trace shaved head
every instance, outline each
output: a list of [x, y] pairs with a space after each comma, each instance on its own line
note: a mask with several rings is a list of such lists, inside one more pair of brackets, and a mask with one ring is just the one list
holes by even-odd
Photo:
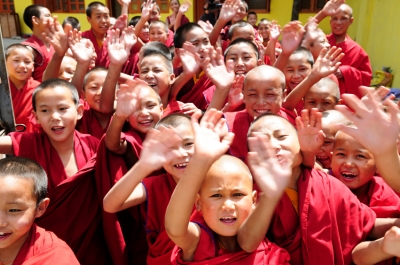
[[245, 163], [241, 160], [240, 159], [233, 156], [227, 155], [223, 155], [215, 162], [214, 163], [209, 170], [205, 179], [205, 181], [216, 176], [226, 176], [228, 179], [231, 175], [235, 174], [235, 175], [239, 174], [248, 179], [252, 187], [252, 176], [249, 169]]
[[339, 8], [339, 10], [343, 11], [349, 14], [351, 19], [353, 16], [353, 10], [350, 6], [346, 4], [342, 4]]
[[254, 68], [248, 72], [245, 78], [244, 82], [244, 86], [246, 89], [246, 85], [249, 80], [254, 79], [260, 79], [264, 80], [268, 79], [277, 78], [279, 79], [282, 86], [282, 92], [284, 91], [286, 87], [284, 74], [278, 69], [274, 67], [266, 65], [261, 65], [259, 66]]
[[340, 90], [338, 84], [330, 78], [328, 77], [324, 77], [326, 78], [323, 78], [313, 85], [312, 88], [308, 91], [314, 91], [312, 90], [320, 91], [324, 89], [322, 88], [327, 88], [329, 91], [330, 95], [334, 96], [338, 102], [340, 99]]
[[325, 124], [342, 124], [347, 125], [351, 123], [340, 111], [334, 110], [327, 110], [322, 113], [322, 123]]

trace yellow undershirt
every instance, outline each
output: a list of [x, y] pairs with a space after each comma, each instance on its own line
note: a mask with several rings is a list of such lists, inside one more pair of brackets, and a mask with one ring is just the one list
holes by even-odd
[[198, 79], [195, 74], [193, 77], [194, 83], [198, 83], [196, 82], [204, 75], [204, 71], [203, 71], [199, 74]]
[[291, 201], [298, 215], [298, 203], [299, 205], [298, 198], [298, 192], [295, 190], [290, 188], [286, 188], [285, 191], [285, 192]]
[[98, 39], [96, 39], [99, 49], [100, 50], [101, 50], [103, 45], [103, 41]]

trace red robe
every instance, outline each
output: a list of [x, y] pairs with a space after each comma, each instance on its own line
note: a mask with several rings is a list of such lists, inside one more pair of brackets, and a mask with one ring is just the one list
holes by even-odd
[[370, 208], [360, 202], [343, 183], [323, 172], [313, 169], [303, 168], [297, 184], [298, 190], [299, 215], [295, 210], [288, 196], [284, 193], [276, 208], [267, 235], [268, 239], [287, 250], [291, 256], [290, 263], [295, 264], [352, 264], [351, 252], [356, 245], [365, 239], [374, 226], [376, 215]]
[[[188, 18], [184, 15], [182, 15], [181, 20], [180, 26], [182, 26], [190, 22]], [[171, 21], [170, 23], [170, 16], [168, 16], [167, 19], [168, 24], [170, 25]], [[174, 28], [170, 31], [174, 32]]]
[[174, 46], [174, 32], [170, 30], [168, 30], [168, 38], [165, 43], [165, 45], [169, 48], [173, 46]]
[[106, 43], [103, 44], [102, 47], [99, 47], [97, 40], [92, 30], [89, 30], [81, 33], [82, 37], [85, 38], [89, 39], [92, 43], [96, 52], [97, 56], [95, 64], [97, 66], [108, 67], [110, 62], [109, 61], [108, 52]]
[[193, 103], [197, 108], [201, 109], [205, 109], [208, 105], [204, 97], [203, 92], [208, 88], [212, 86], [213, 84], [209, 78], [204, 74], [195, 84], [191, 90], [186, 94], [179, 99], [184, 103]]
[[147, 265], [171, 264], [170, 260], [172, 251], [175, 245], [168, 236], [165, 230], [165, 213], [176, 184], [172, 176], [168, 174], [145, 178], [142, 182], [145, 188], [148, 200], [140, 205], [142, 222], [144, 224], [147, 235], [147, 239], [149, 246], [149, 250], [147, 258]]
[[42, 76], [54, 53], [54, 49], [52, 45], [51, 44], [48, 50], [46, 46], [39, 38], [38, 38], [34, 35], [31, 36], [31, 37], [21, 43], [22, 44], [30, 47], [35, 50], [38, 54], [35, 59], [34, 64], [34, 70], [32, 74], [33, 79], [38, 80], [36, 81], [42, 82]]
[[79, 263], [71, 249], [66, 243], [58, 238], [55, 234], [33, 224], [28, 237], [18, 253], [12, 265], [51, 265], [55, 264], [64, 265], [79, 265]]
[[[48, 177], [48, 190], [50, 191], [62, 182], [68, 178], [64, 169], [64, 166], [56, 150], [52, 145], [47, 135], [43, 132], [34, 132], [30, 133], [16, 132], [9, 133], [12, 139], [13, 152], [15, 156], [19, 156], [32, 159], [38, 162], [44, 169]], [[81, 169], [97, 151], [99, 140], [89, 135], [81, 134], [75, 130], [74, 135], [74, 152], [78, 169]]]
[[[224, 113], [229, 132], [233, 132], [235, 135], [234, 139], [229, 149], [229, 154], [238, 158], [245, 161], [248, 152], [247, 141], [247, 135], [250, 125], [254, 119], [250, 116], [246, 110], [234, 112], [228, 112]], [[295, 113], [287, 110], [283, 108], [281, 108], [278, 114], [286, 119], [295, 126], [295, 117], [296, 117]]]
[[337, 45], [334, 34], [329, 34], [327, 38], [331, 46], [335, 46], [342, 49], [342, 51], [345, 55], [341, 60], [341, 65], [339, 68], [343, 75], [343, 78], [339, 79], [340, 94], [347, 93], [354, 94], [361, 98], [361, 94], [359, 90], [359, 86], [370, 86], [371, 81], [372, 77], [372, 71], [370, 61], [368, 55], [361, 47], [361, 46], [354, 41], [347, 35], [345, 41], [338, 44]]
[[270, 242], [266, 239], [260, 243], [259, 247], [253, 253], [248, 253], [244, 251], [230, 252], [220, 248], [216, 238], [215, 238], [214, 233], [207, 225], [204, 220], [202, 214], [196, 211], [191, 217], [191, 221], [200, 226], [201, 230], [200, 235], [200, 239], [193, 257], [193, 261], [187, 262], [182, 260], [182, 255], [181, 250], [176, 246], [173, 251], [171, 259], [173, 264], [223, 265], [239, 265], [262, 264], [269, 264], [274, 265], [285, 264], [289, 264], [289, 255], [285, 250]]
[[164, 110], [163, 109], [163, 113], [162, 117], [168, 116], [169, 114], [178, 113], [183, 113], [182, 110], [182, 106], [185, 104], [179, 101], [174, 100], [170, 100], [168, 103], [168, 104]]
[[124, 65], [122, 70], [122, 74], [123, 73], [133, 76], [136, 73], [138, 73], [138, 66], [137, 66], [139, 59], [139, 50], [134, 46], [133, 46], [130, 51], [130, 54], [127, 61]]
[[15, 121], [16, 124], [25, 124], [26, 128], [25, 132], [31, 132], [35, 131], [35, 126], [31, 121], [33, 118], [32, 110], [33, 112], [32, 101], [32, 94], [34, 90], [40, 83], [32, 78], [29, 78], [24, 85], [19, 91], [10, 79], [9, 80], [10, 88], [12, 99]]
[[84, 134], [88, 134], [93, 136], [100, 140], [106, 132], [109, 125], [111, 121], [111, 114], [107, 125], [105, 129], [103, 129], [99, 121], [95, 115], [95, 114], [85, 100], [83, 104], [84, 106], [84, 110], [82, 118], [78, 121], [76, 128], [78, 130], [82, 133]]

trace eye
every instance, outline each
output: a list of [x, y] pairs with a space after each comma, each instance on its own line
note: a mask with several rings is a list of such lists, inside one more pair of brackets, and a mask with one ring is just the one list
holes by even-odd
[[9, 212], [13, 213], [22, 211], [19, 209], [10, 209]]
[[187, 142], [187, 144], [186, 142], [184, 146], [187, 147], [193, 146], [194, 143], [192, 142]]
[[288, 135], [280, 135], [276, 138], [279, 140], [285, 140], [286, 139]]
[[222, 195], [220, 194], [214, 194], [209, 197], [216, 197], [214, 198], [222, 197]]
[[327, 105], [331, 105], [333, 103], [329, 102], [325, 102], [322, 104]]
[[366, 159], [366, 156], [360, 154], [355, 157], [359, 158]]
[[332, 141], [324, 141], [324, 145], [328, 145], [332, 144]]
[[308, 104], [313, 105], [315, 104], [315, 101], [311, 101], [307, 102]]
[[335, 154], [335, 156], [342, 157], [346, 156], [345, 155], [344, 153], [340, 152], [339, 152]]
[[40, 112], [45, 113], [49, 111], [46, 109], [41, 109]]
[[233, 196], [238, 197], [246, 196], [242, 193], [234, 193]]

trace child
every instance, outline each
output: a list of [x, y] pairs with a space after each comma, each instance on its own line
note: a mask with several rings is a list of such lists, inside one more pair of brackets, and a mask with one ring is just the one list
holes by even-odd
[[50, 12], [46, 7], [39, 5], [29, 5], [24, 11], [23, 18], [26, 25], [31, 29], [33, 33], [31, 37], [21, 43], [27, 46], [32, 52], [34, 56], [34, 61], [35, 63], [33, 72], [31, 77], [41, 83], [43, 74], [54, 53], [54, 49], [42, 34], [45, 30], [46, 25], [52, 23], [53, 19]]
[[173, 0], [171, 1], [170, 2], [170, 8], [173, 13], [169, 16], [167, 18], [166, 23], [168, 26], [168, 28], [174, 32], [181, 26], [190, 22], [189, 19], [183, 14], [187, 11], [191, 4], [190, 1], [186, 0], [182, 6], [181, 5], [179, 0]]
[[109, 28], [110, 18], [110, 14], [109, 10], [103, 3], [97, 2], [91, 2], [86, 9], [87, 20], [91, 26], [91, 29], [82, 33], [82, 37], [89, 39], [92, 43], [94, 47], [97, 57], [96, 62], [96, 66], [101, 66], [105, 67], [108, 66], [108, 62], [107, 47], [104, 46], [103, 43]]
[[328, 110], [333, 110], [335, 106], [339, 103], [340, 99], [340, 93], [338, 85], [329, 77], [325, 77], [320, 80], [310, 88], [307, 92], [304, 97], [304, 109], [311, 110], [311, 108], [317, 108], [321, 112]]
[[149, 41], [153, 42], [156, 41], [160, 42], [164, 44], [165, 44], [168, 39], [168, 34], [169, 36], [168, 30], [168, 26], [163, 22], [158, 20], [151, 23], [149, 29], [149, 35], [150, 33]]
[[[375, 213], [361, 202], [339, 181], [320, 171], [303, 167], [302, 163], [304, 158], [301, 152], [307, 148], [307, 143], [321, 140], [321, 134], [312, 117], [296, 118], [299, 137], [293, 125], [285, 119], [277, 115], [265, 114], [256, 119], [252, 124], [249, 130], [249, 135], [260, 133], [267, 136], [278, 159], [282, 165], [289, 165], [292, 173], [285, 192], [279, 202], [270, 225], [259, 219], [257, 224], [264, 228], [269, 226], [267, 238], [288, 250], [291, 256], [291, 264], [351, 264], [351, 249], [367, 237], [381, 237], [392, 226], [398, 224], [399, 220], [387, 219], [375, 219]], [[258, 237], [260, 240], [254, 240], [254, 245], [240, 244], [245, 251], [252, 252], [263, 238], [263, 234], [256, 234], [258, 228], [247, 226], [255, 223], [249, 220], [242, 229], [241, 238]]]
[[20, 44], [12, 44], [5, 50], [7, 72], [9, 76], [9, 82], [16, 124], [24, 124], [26, 132], [33, 132], [35, 128], [33, 123], [31, 121], [33, 118], [31, 100], [33, 91], [40, 83], [36, 81], [32, 78], [32, 74], [34, 66], [34, 57], [32, 51], [25, 46]]
[[252, 25], [255, 29], [258, 29], [256, 23], [257, 25], [257, 19], [258, 21], [257, 14], [257, 13], [253, 11], [249, 11], [251, 12], [248, 12], [247, 17], [247, 22]]
[[[223, 155], [228, 149], [234, 135], [230, 133], [221, 139], [219, 134], [224, 122], [221, 118], [222, 113], [212, 109], [204, 116], [199, 125], [196, 120], [201, 116], [197, 113], [192, 116], [192, 122], [195, 135], [193, 156], [172, 195], [165, 216], [165, 228], [172, 241], [177, 245], [172, 255], [172, 264], [184, 264], [188, 263], [199, 264], [205, 263], [210, 264], [257, 264], [261, 263], [282, 264], [288, 264], [288, 257], [286, 253], [266, 240], [259, 244], [257, 250], [252, 253], [247, 253], [241, 250], [237, 241], [237, 235], [240, 227], [245, 221], [255, 206], [257, 196], [252, 187], [252, 177], [246, 165], [236, 158]], [[193, 204], [196, 208], [196, 212], [192, 216]]]
[[66, 24], [70, 24], [72, 27], [72, 29], [77, 29], [75, 30], [80, 31], [81, 27], [79, 20], [77, 18], [70, 16], [65, 18], [62, 24], [62, 26], [65, 32], [68, 33], [68, 31], [66, 31], [66, 27], [65, 26]]
[[15, 132], [11, 133], [7, 136], [0, 137], [0, 153], [7, 154], [11, 154], [28, 158], [33, 159], [39, 163], [45, 170], [48, 176], [49, 182], [49, 191], [56, 187], [62, 181], [75, 175], [96, 152], [98, 144], [98, 139], [88, 135], [83, 135], [74, 130], [76, 123], [81, 117], [83, 108], [79, 101], [78, 94], [75, 87], [66, 81], [59, 79], [49, 79], [37, 87], [33, 93], [32, 98], [33, 113], [37, 124], [41, 125], [42, 131], [40, 132], [25, 133]]
[[330, 20], [330, 24], [332, 32], [327, 38], [331, 46], [341, 47], [345, 55], [342, 61], [342, 66], [337, 70], [335, 74], [338, 79], [341, 93], [351, 93], [361, 97], [358, 88], [360, 85], [369, 86], [372, 78], [372, 71], [370, 61], [367, 53], [363, 50], [361, 46], [351, 39], [347, 34], [347, 30], [353, 22], [354, 18], [352, 15], [353, 11], [351, 7], [342, 3], [345, 1], [328, 1], [323, 8], [315, 17], [318, 23], [328, 16], [331, 16]]
[[[146, 21], [142, 28], [140, 32], [137, 36], [143, 43], [144, 44], [146, 44], [149, 40], [149, 23]], [[135, 16], [130, 20], [129, 25], [130, 26], [136, 27], [136, 26], [139, 21], [141, 17], [142, 16]]]
[[73, 58], [68, 56], [64, 56], [61, 63], [59, 72], [58, 77], [58, 78], [71, 82], [72, 79], [74, 75], [77, 65], [77, 61]]
[[229, 45], [229, 42], [233, 41], [238, 38], [242, 38], [246, 39], [250, 41], [255, 41], [255, 35], [254, 30], [250, 23], [249, 23], [245, 21], [242, 20], [238, 21], [229, 28], [227, 41], [226, 44], [227, 44], [224, 48], [224, 44], [222, 47], [224, 52], [226, 50], [226, 46]]
[[80, 264], [72, 251], [68, 245], [54, 234], [38, 226], [34, 223], [35, 219], [43, 215], [49, 203], [49, 199], [46, 198], [47, 192], [47, 175], [38, 163], [25, 158], [11, 157], [0, 160], [0, 181], [1, 189], [0, 194], [1, 220], [2, 226], [1, 231], [0, 260], [1, 264], [41, 264], [45, 265], [56, 264]]
[[[164, 219], [165, 213], [168, 203], [177, 183], [185, 171], [185, 169], [193, 154], [193, 144], [194, 138], [189, 116], [181, 114], [172, 114], [165, 117], [158, 122], [155, 130], [153, 130], [146, 136], [139, 160], [116, 184], [104, 198], [104, 209], [108, 212], [116, 212], [136, 205], [140, 205], [141, 211], [141, 220], [144, 225], [148, 235], [149, 252], [147, 258], [147, 264], [171, 264], [170, 259], [171, 254], [174, 244], [168, 237], [164, 228]], [[158, 170], [163, 166], [167, 173], [159, 176], [151, 176], [152, 172]], [[173, 149], [165, 148], [172, 145]]]
[[275, 20], [271, 23], [268, 19], [263, 18], [258, 25], [258, 32], [261, 37], [263, 46], [265, 47], [264, 63], [267, 65], [274, 65], [277, 56], [281, 51], [281, 45], [278, 39], [281, 33], [280, 27]]

